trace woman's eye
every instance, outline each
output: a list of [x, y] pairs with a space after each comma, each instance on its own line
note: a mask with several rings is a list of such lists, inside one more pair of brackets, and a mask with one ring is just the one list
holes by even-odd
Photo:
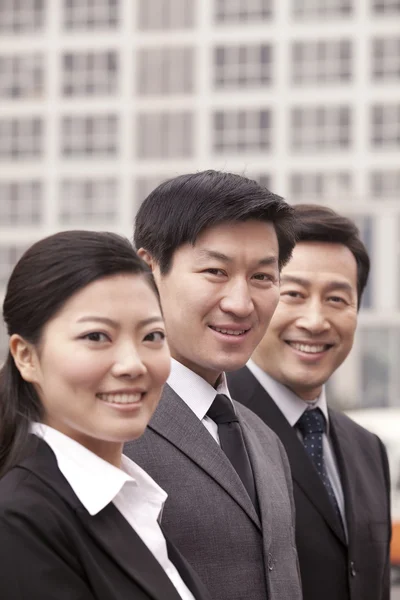
[[109, 337], [105, 334], [101, 332], [91, 332], [83, 336], [83, 339], [86, 339], [90, 341], [96, 342], [100, 342], [109, 341]]
[[146, 335], [144, 339], [144, 341], [156, 342], [160, 342], [164, 340], [165, 338], [166, 337], [164, 332], [158, 331], [156, 332], [152, 332]]

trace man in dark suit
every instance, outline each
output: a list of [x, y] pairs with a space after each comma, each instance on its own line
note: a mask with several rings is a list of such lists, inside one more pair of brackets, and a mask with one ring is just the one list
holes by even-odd
[[253, 413], [230, 399], [224, 371], [243, 366], [263, 336], [279, 299], [279, 269], [290, 256], [294, 243], [292, 210], [283, 200], [255, 182], [233, 174], [208, 171], [181, 176], [160, 185], [143, 203], [136, 219], [135, 242], [140, 254], [152, 268], [160, 293], [169, 344], [173, 358], [171, 374], [158, 407], [142, 439], [126, 444], [126, 454], [145, 469], [169, 493], [162, 519], [163, 528], [203, 580], [215, 600], [300, 600], [301, 592], [295, 543], [291, 477], [285, 453], [276, 435]]
[[256, 413], [280, 438], [287, 452], [292, 472], [296, 510], [296, 533], [304, 600], [389, 600], [390, 489], [387, 456], [381, 441], [344, 415], [327, 407], [324, 385], [350, 352], [357, 323], [357, 314], [369, 272], [369, 257], [353, 222], [324, 207], [312, 205], [299, 205], [295, 208], [297, 241], [292, 258], [282, 271], [281, 278], [280, 301], [266, 334], [246, 367], [228, 376], [232, 396]]

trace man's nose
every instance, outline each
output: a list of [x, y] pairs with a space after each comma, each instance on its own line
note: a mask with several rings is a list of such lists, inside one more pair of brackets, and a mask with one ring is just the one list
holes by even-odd
[[220, 306], [223, 312], [230, 313], [240, 318], [246, 318], [253, 312], [254, 308], [253, 300], [249, 288], [248, 282], [244, 279], [234, 281], [226, 288], [225, 293], [220, 303]]
[[296, 323], [298, 327], [306, 330], [314, 334], [322, 333], [330, 329], [330, 324], [325, 313], [324, 308], [320, 302], [312, 302], [305, 304], [302, 308], [302, 314], [297, 318]]

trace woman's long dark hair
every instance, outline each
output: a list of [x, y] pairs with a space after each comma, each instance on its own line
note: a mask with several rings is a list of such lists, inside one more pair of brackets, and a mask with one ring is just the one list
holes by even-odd
[[[120, 274], [137, 274], [145, 277], [158, 298], [158, 292], [149, 268], [137, 255], [129, 241], [115, 234], [102, 232], [78, 231], [66, 231], [48, 237], [36, 243], [26, 251], [15, 267], [8, 282], [3, 308], [3, 315], [9, 335], [18, 334], [30, 343], [36, 345], [40, 343], [44, 326], [63, 306], [71, 296], [94, 281], [104, 277]], [[26, 450], [30, 423], [42, 420], [42, 406], [33, 385], [22, 378], [9, 351], [6, 360], [0, 371], [0, 478], [22, 458]]]

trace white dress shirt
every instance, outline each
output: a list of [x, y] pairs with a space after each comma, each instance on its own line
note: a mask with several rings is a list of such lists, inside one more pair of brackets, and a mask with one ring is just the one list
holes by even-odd
[[112, 502], [118, 510], [139, 536], [160, 564], [183, 600], [195, 600], [168, 556], [166, 542], [158, 522], [164, 504], [167, 498], [167, 493], [140, 467], [126, 456], [122, 455], [120, 469], [107, 462], [74, 440], [49, 426], [39, 423], [32, 423], [31, 431], [46, 442], [54, 452], [59, 468], [78, 498], [90, 515], [95, 515]]
[[[249, 360], [246, 365], [261, 385], [272, 398], [291, 426], [294, 427], [299, 419], [306, 410], [310, 410], [315, 408], [319, 408], [325, 417], [327, 429], [322, 438], [323, 446], [324, 460], [328, 476], [339, 507], [346, 534], [347, 535], [346, 527], [344, 497], [338, 469], [329, 434], [329, 415], [327, 406], [325, 388], [323, 387], [320, 395], [314, 402], [307, 402], [302, 399], [285, 386], [274, 379], [258, 366], [253, 360]], [[302, 435], [296, 427], [296, 432], [299, 438], [302, 439]]]
[[217, 394], [224, 394], [231, 399], [228, 387], [225, 373], [222, 373], [216, 389], [201, 377], [185, 366], [174, 359], [171, 360], [171, 372], [167, 382], [169, 386], [173, 389], [194, 413], [203, 424], [219, 445], [218, 426], [207, 414]]

